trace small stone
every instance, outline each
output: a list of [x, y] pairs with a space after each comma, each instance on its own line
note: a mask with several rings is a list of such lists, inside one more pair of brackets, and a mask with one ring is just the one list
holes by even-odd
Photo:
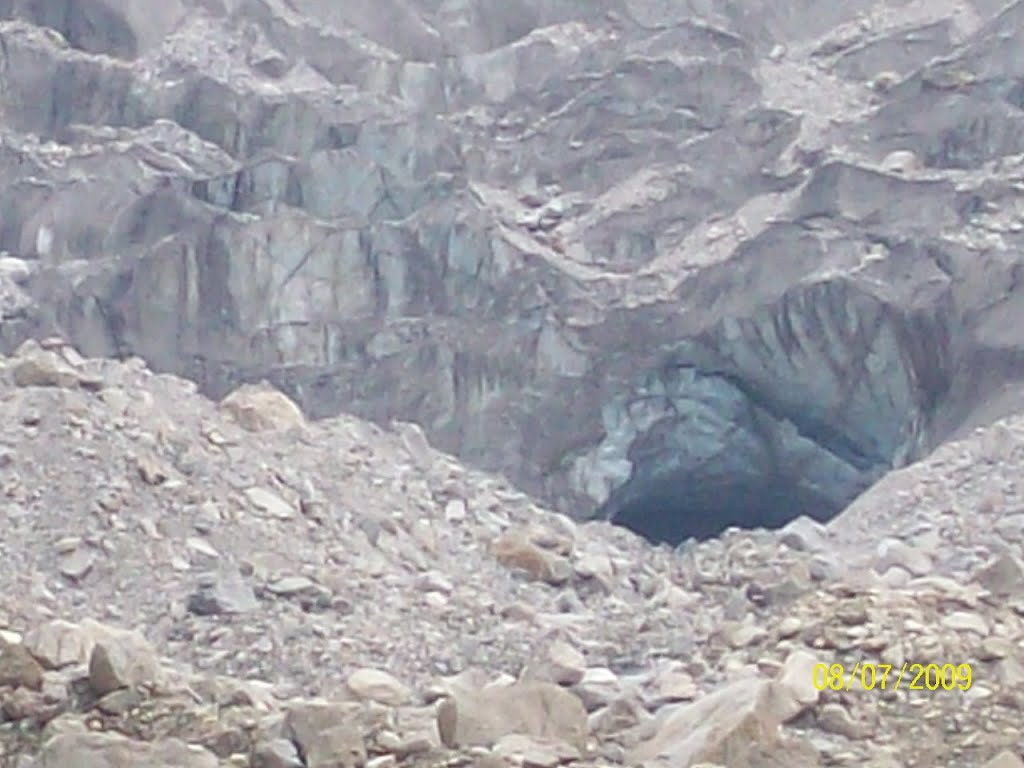
[[585, 657], [577, 650], [566, 642], [559, 640], [551, 645], [547, 653], [547, 658], [551, 681], [561, 685], [574, 685], [582, 679], [586, 669]]
[[204, 539], [197, 537], [187, 537], [185, 544], [188, 549], [200, 555], [213, 559], [221, 557], [218, 551]]
[[60, 539], [55, 543], [54, 548], [58, 554], [67, 554], [78, 548], [82, 543], [81, 537], [77, 536], [69, 536]]
[[631, 695], [616, 700], [607, 706], [594, 711], [588, 718], [588, 725], [592, 734], [610, 735], [620, 733], [650, 719], [644, 704]]
[[445, 506], [444, 513], [446, 521], [450, 523], [460, 523], [465, 520], [467, 511], [465, 503], [462, 499], [450, 499]]
[[983, 768], [1024, 768], [1024, 761], [1014, 752], [1008, 749], [1002, 751], [990, 760], [984, 764]]
[[580, 760], [580, 751], [569, 745], [553, 740], [546, 740], [521, 734], [508, 734], [500, 739], [493, 748], [493, 754], [528, 768], [554, 768], [559, 765]]
[[882, 163], [882, 169], [890, 173], [904, 174], [919, 170], [923, 167], [920, 159], [915, 152], [907, 150], [896, 150], [887, 154]]
[[897, 566], [903, 568], [916, 577], [928, 574], [933, 568], [931, 557], [926, 553], [897, 539], [888, 538], [883, 540], [877, 545], [874, 569], [877, 573], [882, 573], [892, 566]]
[[217, 528], [222, 520], [222, 515], [219, 507], [213, 500], [207, 500], [200, 505], [197, 511], [195, 520], [193, 522], [193, 528], [200, 534], [208, 534]]
[[532, 622], [536, 619], [537, 611], [534, 607], [522, 601], [517, 601], [502, 608], [501, 615], [503, 618], [514, 621]]
[[205, 438], [214, 446], [221, 447], [232, 444], [230, 440], [226, 437], [218, 430], [214, 428], [209, 428], [203, 432]]
[[298, 753], [296, 746], [290, 739], [279, 738], [257, 744], [253, 751], [252, 768], [303, 768], [303, 763]]
[[191, 613], [202, 616], [221, 614], [242, 614], [257, 610], [259, 604], [252, 589], [235, 569], [225, 569], [205, 576], [197, 589], [188, 598], [188, 609]]
[[121, 688], [102, 696], [96, 703], [97, 708], [108, 715], [123, 715], [129, 712], [143, 701], [143, 695], [136, 688]]
[[835, 617], [838, 621], [847, 626], [859, 626], [867, 623], [869, 619], [869, 615], [864, 605], [857, 603], [840, 605], [835, 612]]
[[594, 553], [583, 553], [578, 557], [573, 566], [575, 572], [580, 578], [593, 580], [599, 584], [605, 592], [611, 593], [614, 589], [614, 581], [615, 573], [614, 566], [610, 558], [606, 555]]
[[302, 576], [289, 576], [280, 579], [272, 583], [268, 587], [269, 591], [278, 596], [287, 597], [310, 591], [316, 589], [317, 585], [309, 578]]
[[42, 689], [43, 675], [43, 669], [22, 644], [15, 644], [0, 640], [0, 688], [7, 686], [14, 688], [22, 687], [37, 690]]
[[583, 702], [588, 712], [592, 712], [601, 707], [609, 705], [622, 694], [622, 684], [618, 676], [611, 670], [605, 667], [591, 667], [586, 670], [582, 679], [573, 689]]
[[801, 619], [794, 616], [788, 616], [781, 621], [778, 626], [777, 631], [780, 638], [784, 639], [792, 637], [796, 635], [802, 630], [804, 625]]
[[492, 552], [498, 562], [510, 569], [520, 571], [528, 575], [531, 579], [545, 582], [554, 586], [565, 584], [571, 577], [572, 571], [571, 567], [566, 559], [544, 549], [531, 541], [522, 532], [510, 531], [500, 537], [493, 545]]
[[12, 630], [0, 629], [0, 643], [6, 643], [12, 645], [18, 645], [24, 643], [24, 637], [19, 633]]
[[971, 631], [983, 636], [989, 634], [989, 627], [987, 622], [980, 616], [974, 613], [963, 611], [956, 611], [940, 619], [942, 626], [957, 631]]
[[60, 564], [60, 571], [62, 575], [74, 581], [79, 581], [85, 577], [91, 570], [95, 561], [95, 555], [87, 549], [83, 548], [79, 548], [62, 557]]
[[814, 551], [826, 548], [828, 544], [828, 531], [821, 523], [805, 516], [801, 516], [794, 519], [784, 526], [778, 533], [779, 541], [792, 549], [799, 551]]
[[253, 487], [245, 490], [244, 494], [251, 504], [256, 508], [270, 517], [281, 520], [287, 520], [293, 518], [296, 514], [295, 508], [271, 490], [261, 487]]
[[416, 588], [421, 591], [428, 592], [437, 592], [445, 595], [450, 594], [454, 591], [455, 587], [453, 583], [441, 572], [432, 570], [419, 576], [416, 581]]
[[346, 682], [349, 689], [357, 696], [362, 699], [374, 701], [390, 706], [400, 706], [408, 702], [411, 697], [411, 690], [389, 673], [380, 670], [364, 668], [355, 671], [348, 678]]
[[853, 719], [845, 707], [836, 703], [829, 703], [822, 706], [816, 713], [817, 724], [824, 731], [844, 736], [850, 739], [861, 739], [864, 734], [864, 728]]
[[423, 734], [413, 734], [403, 738], [389, 731], [382, 731], [377, 738], [378, 747], [385, 749], [398, 759], [403, 760], [409, 756], [424, 754], [431, 751], [435, 747], [436, 738]]
[[869, 82], [869, 87], [876, 92], [883, 94], [888, 93], [901, 79], [898, 73], [887, 70], [877, 73]]
[[666, 671], [658, 675], [653, 684], [653, 695], [650, 702], [654, 707], [659, 707], [666, 703], [693, 700], [697, 695], [699, 690], [692, 676], [688, 673], [680, 669]]
[[808, 573], [811, 579], [818, 582], [832, 581], [841, 577], [845, 573], [844, 565], [834, 557], [830, 555], [819, 553], [814, 556], [811, 561], [808, 568]]
[[894, 589], [898, 589], [907, 586], [912, 579], [912, 575], [909, 571], [902, 567], [896, 566], [891, 566], [884, 571], [881, 576], [881, 581], [883, 585]]
[[735, 649], [743, 648], [751, 645], [759, 641], [765, 637], [768, 633], [763, 628], [752, 623], [746, 623], [737, 626], [727, 631], [727, 639], [730, 646]]
[[994, 661], [1008, 657], [1014, 651], [1014, 644], [1005, 638], [997, 637], [988, 637], [981, 641], [978, 653], [979, 659], [983, 661]]
[[168, 478], [168, 473], [153, 456], [143, 455], [136, 457], [137, 470], [140, 477], [146, 484], [155, 486], [164, 483]]
[[[61, 705], [48, 701], [46, 694], [26, 687], [19, 687], [7, 690], [0, 697], [0, 724], [10, 721], [25, 721], [39, 725], [45, 725], [60, 713]], [[54, 768], [65, 768], [61, 765]]]
[[1024, 563], [1019, 559], [1008, 554], [1001, 554], [992, 558], [979, 569], [976, 577], [978, 582], [986, 589], [996, 595], [1005, 596], [1024, 594]]

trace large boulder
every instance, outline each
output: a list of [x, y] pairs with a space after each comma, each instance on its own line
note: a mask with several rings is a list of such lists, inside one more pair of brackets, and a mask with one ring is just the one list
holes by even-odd
[[46, 741], [32, 765], [36, 768], [137, 768], [142, 765], [151, 768], [218, 768], [219, 764], [216, 756], [204, 749], [172, 738], [146, 742], [133, 740], [116, 733], [101, 733], [81, 732], [77, 733], [61, 733]]
[[442, 700], [438, 707], [437, 723], [442, 742], [448, 746], [493, 746], [507, 735], [516, 734], [562, 742], [581, 751], [585, 751], [588, 731], [586, 710], [578, 697], [556, 684], [537, 681], [520, 681], [508, 685], [492, 684], [476, 690], [464, 688], [454, 690], [452, 695]]
[[[723, 764], [731, 768], [755, 768], [754, 756], [775, 745], [779, 737], [779, 726], [794, 714], [792, 692], [789, 687], [771, 680], [749, 678], [730, 683], [692, 703], [663, 708], [650, 736], [631, 750], [628, 756], [629, 763], [636, 765], [658, 760], [683, 768], [702, 762]], [[650, 729], [646, 723], [641, 728]]]

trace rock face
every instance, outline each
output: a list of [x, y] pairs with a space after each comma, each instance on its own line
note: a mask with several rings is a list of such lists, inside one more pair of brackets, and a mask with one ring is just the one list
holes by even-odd
[[381, 423], [394, 419], [421, 424], [434, 444], [513, 480], [574, 517], [608, 516], [661, 540], [710, 535], [730, 524], [777, 525], [794, 516], [829, 517], [885, 472], [1018, 407], [1022, 337], [1017, 279], [1024, 240], [1022, 68], [1024, 2], [790, 3], [784, 9], [750, 0], [672, 5], [644, 0], [303, 2], [165, 2], [152, 12], [126, 0], [68, 4], [10, 0], [0, 3], [0, 340], [8, 352], [27, 337], [61, 333], [86, 355], [142, 355], [155, 369], [188, 376], [218, 399], [241, 382], [269, 379], [316, 418], [345, 410]]

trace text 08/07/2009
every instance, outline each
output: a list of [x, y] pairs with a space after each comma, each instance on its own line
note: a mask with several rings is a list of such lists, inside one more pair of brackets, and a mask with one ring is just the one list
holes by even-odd
[[899, 690], [901, 684], [910, 690], [931, 691], [967, 691], [973, 683], [971, 664], [925, 664], [904, 662], [899, 669], [885, 663], [859, 662], [849, 673], [842, 664], [817, 664], [813, 669], [813, 683], [816, 690], [853, 690], [859, 688], [863, 690]]

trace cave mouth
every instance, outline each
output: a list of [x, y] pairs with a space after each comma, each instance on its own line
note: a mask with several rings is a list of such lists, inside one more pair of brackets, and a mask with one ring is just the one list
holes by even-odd
[[628, 498], [609, 502], [613, 509], [606, 519], [629, 529], [653, 543], [665, 543], [674, 547], [691, 538], [701, 541], [716, 537], [730, 527], [746, 529], [778, 529], [800, 515], [824, 522], [838, 514], [855, 495], [842, 499], [832, 498], [782, 474], [762, 473], [731, 477], [700, 478], [675, 476], [645, 483], [642, 491], [630, 493]]

